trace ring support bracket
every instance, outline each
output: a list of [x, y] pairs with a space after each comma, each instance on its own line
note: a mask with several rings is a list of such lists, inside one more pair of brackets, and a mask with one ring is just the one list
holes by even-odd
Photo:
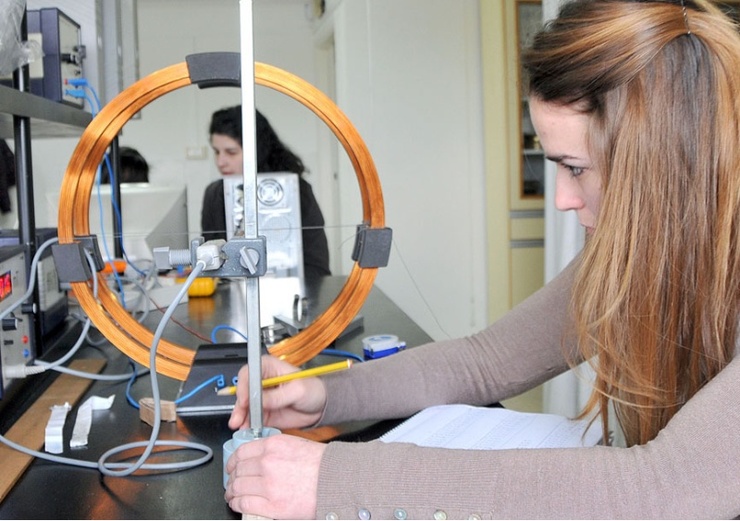
[[356, 261], [361, 268], [373, 268], [386, 267], [388, 263], [392, 241], [392, 229], [388, 228], [369, 228], [365, 225], [360, 225], [357, 230], [356, 239], [352, 255], [352, 260]]

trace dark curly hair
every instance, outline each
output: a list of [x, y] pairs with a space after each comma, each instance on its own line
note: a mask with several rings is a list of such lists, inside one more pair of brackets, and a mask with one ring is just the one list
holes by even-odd
[[[286, 146], [279, 138], [267, 119], [260, 111], [256, 109], [257, 172], [292, 172], [300, 175], [307, 171], [301, 159]], [[230, 137], [241, 144], [243, 139], [242, 134], [242, 112], [241, 105], [220, 109], [213, 113], [209, 129], [209, 135], [222, 134]]]

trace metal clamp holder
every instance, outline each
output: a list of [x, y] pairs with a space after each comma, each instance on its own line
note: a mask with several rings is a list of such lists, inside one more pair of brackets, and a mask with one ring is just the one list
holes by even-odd
[[373, 268], [384, 267], [388, 265], [392, 240], [392, 229], [387, 227], [381, 228], [371, 228], [364, 224], [358, 225], [355, 243], [352, 255], [352, 260], [356, 261], [361, 268]]
[[100, 250], [98, 246], [96, 235], [75, 237], [75, 242], [60, 244], [58, 243], [51, 246], [58, 277], [60, 282], [64, 283], [77, 282], [83, 282], [89, 280], [92, 276], [89, 265], [86, 259], [85, 251], [91, 254], [95, 264], [96, 271], [102, 271], [104, 268], [104, 264]]
[[[253, 278], [263, 276], [267, 270], [266, 236], [259, 236], [254, 238], [235, 237], [219, 246], [220, 250], [219, 254], [220, 260], [218, 269], [207, 267], [201, 276], [218, 277], [240, 277]], [[174, 250], [170, 251], [169, 247], [159, 247], [153, 249], [154, 261], [159, 270], [169, 269], [178, 266], [195, 265], [199, 257], [198, 249], [204, 245], [210, 245], [213, 241], [205, 244], [202, 237], [191, 241], [190, 251], [182, 250]]]

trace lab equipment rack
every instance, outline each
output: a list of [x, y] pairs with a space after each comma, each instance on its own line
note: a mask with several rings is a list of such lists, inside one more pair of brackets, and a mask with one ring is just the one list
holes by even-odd
[[[13, 87], [0, 85], [0, 138], [13, 139], [16, 162], [16, 181], [19, 243], [25, 247], [26, 267], [29, 274], [32, 259], [38, 247], [35, 218], [32, 161], [31, 157], [32, 137], [37, 138], [72, 137], [81, 135], [84, 129], [90, 123], [92, 115], [82, 109], [47, 99], [30, 93], [30, 82], [28, 66], [22, 66], [13, 72]], [[31, 331], [33, 344], [37, 356], [41, 354], [41, 322], [38, 313], [31, 312], [27, 317], [34, 322]], [[27, 38], [26, 17], [24, 15], [20, 33], [23, 40]], [[39, 310], [39, 296], [37, 287], [33, 297], [33, 309]]]

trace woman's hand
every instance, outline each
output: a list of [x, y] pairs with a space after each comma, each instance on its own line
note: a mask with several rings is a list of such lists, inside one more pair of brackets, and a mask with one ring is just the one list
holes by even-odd
[[313, 519], [316, 515], [319, 467], [325, 448], [323, 444], [292, 436], [280, 434], [259, 439], [240, 445], [228, 461], [225, 469], [229, 476], [225, 494], [225, 498], [232, 510], [246, 514], [262, 516], [271, 519]]
[[[295, 428], [302, 428], [315, 424], [320, 418], [326, 402], [326, 390], [323, 383], [317, 377], [293, 380], [271, 388], [263, 389], [262, 399], [263, 413], [263, 424], [280, 429]], [[235, 407], [228, 422], [231, 429], [249, 428], [248, 414], [249, 410], [248, 367], [244, 366], [239, 370]], [[295, 372], [297, 368], [270, 355], [264, 355], [262, 359], [262, 378], [273, 377]]]

